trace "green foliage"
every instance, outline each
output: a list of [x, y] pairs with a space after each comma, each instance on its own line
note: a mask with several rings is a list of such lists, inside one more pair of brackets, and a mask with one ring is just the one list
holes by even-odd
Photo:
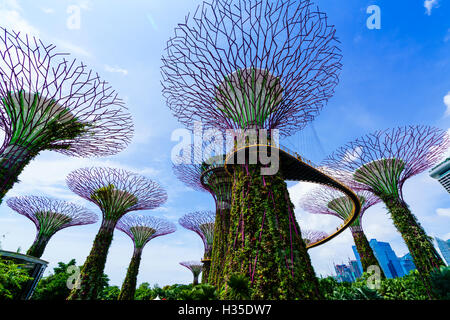
[[160, 292], [159, 290], [163, 290], [156, 285], [152, 288], [151, 288], [149, 283], [145, 282], [140, 284], [140, 286], [136, 289], [134, 298], [136, 299], [134, 300], [153, 300], [157, 297]]
[[430, 278], [432, 285], [433, 291], [437, 298], [439, 299], [446, 300], [450, 300], [450, 266], [444, 267], [442, 266], [439, 271], [436, 271], [432, 273]]
[[104, 300], [117, 300], [120, 293], [120, 288], [117, 286], [106, 286], [103, 290], [101, 295], [101, 299]]
[[[32, 297], [33, 300], [66, 300], [70, 293], [70, 290], [67, 285], [68, 278], [74, 275], [74, 274], [67, 271], [70, 266], [76, 266], [76, 262], [74, 258], [67, 263], [58, 262], [58, 266], [53, 269], [53, 274], [42, 278], [39, 282]], [[109, 280], [108, 276], [104, 273], [101, 279], [101, 292], [98, 298], [107, 300], [106, 297], [110, 295], [109, 291], [111, 287], [108, 286]]]
[[58, 262], [58, 267], [53, 268], [53, 274], [42, 278], [39, 282], [32, 297], [33, 300], [64, 300], [69, 296], [70, 290], [67, 286], [67, 281], [71, 274], [66, 271], [70, 266], [74, 266], [77, 264], [74, 258], [66, 264], [62, 262]]
[[233, 300], [249, 300], [251, 296], [251, 292], [250, 283], [249, 279], [246, 276], [237, 274], [233, 274], [229, 279], [227, 283], [228, 287], [229, 293], [228, 297]]
[[27, 270], [21, 267], [22, 265], [14, 263], [12, 260], [6, 259], [0, 259], [0, 300], [10, 300], [15, 298], [19, 294], [22, 287], [25, 282], [32, 279], [28, 274]]
[[[428, 300], [429, 298], [425, 285], [423, 283], [421, 276], [417, 270], [413, 270], [407, 276], [389, 279], [385, 278], [381, 278], [379, 289], [373, 290], [369, 289], [366, 284], [370, 275], [366, 273], [354, 283], [344, 282], [339, 283], [332, 277], [323, 278], [319, 280], [320, 289], [326, 300], [377, 300], [381, 299], [388, 300]], [[449, 299], [450, 267], [442, 267], [439, 271], [435, 271], [431, 276], [433, 287], [435, 291], [435, 295], [440, 299]]]

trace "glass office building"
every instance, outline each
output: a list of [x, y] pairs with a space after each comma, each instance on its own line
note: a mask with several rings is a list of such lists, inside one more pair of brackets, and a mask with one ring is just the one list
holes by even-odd
[[[369, 243], [383, 271], [387, 278], [392, 278], [401, 277], [405, 275], [404, 270], [400, 262], [400, 260], [392, 249], [389, 243], [385, 242], [380, 242], [375, 239], [370, 239]], [[362, 266], [360, 258], [355, 246], [351, 246], [353, 250], [359, 266], [362, 271]]]
[[410, 254], [411, 253], [407, 253], [407, 254], [400, 258], [399, 259], [401, 265], [403, 269], [405, 275], [409, 274], [410, 272], [411, 271], [416, 269], [416, 267]]
[[448, 265], [450, 265], [450, 239], [446, 240], [446, 241], [437, 237], [434, 239], [436, 239], [438, 246], [443, 258], [447, 264]]

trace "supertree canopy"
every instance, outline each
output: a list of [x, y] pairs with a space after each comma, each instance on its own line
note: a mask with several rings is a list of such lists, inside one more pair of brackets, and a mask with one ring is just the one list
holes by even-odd
[[353, 178], [358, 183], [355, 188], [372, 192], [382, 200], [388, 209], [395, 226], [402, 236], [413, 258], [415, 264], [427, 287], [430, 287], [428, 276], [434, 268], [444, 265], [430, 238], [410, 210], [404, 199], [402, 188], [407, 179], [431, 168], [437, 163], [447, 150], [450, 144], [450, 138], [443, 129], [427, 126], [405, 126], [371, 133], [352, 142], [337, 150], [324, 161], [324, 165], [333, 169], [353, 174]]
[[114, 229], [119, 219], [129, 212], [133, 211], [154, 209], [163, 204], [167, 199], [167, 194], [159, 184], [149, 179], [134, 173], [121, 169], [97, 167], [77, 169], [69, 174], [66, 181], [70, 189], [81, 197], [96, 204], [102, 211], [103, 220], [94, 242], [90, 253], [85, 262], [81, 271], [80, 289], [73, 288], [68, 299], [97, 299], [98, 291], [100, 286], [108, 251], [112, 241]]
[[105, 81], [100, 80], [99, 76], [84, 65], [73, 60], [67, 60], [68, 55], [56, 52], [54, 45], [45, 45], [37, 38], [21, 37], [17, 32], [10, 32], [0, 27], [0, 125], [6, 136], [0, 150], [0, 200], [13, 185], [22, 170], [41, 150], [53, 150], [71, 156], [102, 156], [114, 154], [125, 148], [131, 140], [133, 129], [131, 117], [124, 106], [123, 102]]
[[216, 213], [212, 211], [197, 211], [186, 214], [179, 219], [179, 224], [185, 228], [194, 232], [199, 235], [203, 242], [204, 246], [203, 268], [202, 281], [203, 283], [207, 283], [208, 281], [209, 270], [211, 265], [211, 256], [213, 243], [214, 239], [215, 219]]
[[181, 263], [179, 264], [185, 267], [191, 271], [193, 275], [193, 285], [197, 285], [198, 283], [198, 278], [203, 268], [203, 263], [199, 261], [187, 261], [183, 262], [179, 262]]
[[[338, 73], [341, 67], [341, 57], [334, 27], [328, 24], [326, 15], [318, 10], [310, 0], [268, 0], [233, 1], [229, 0], [211, 0], [200, 5], [196, 12], [176, 28], [174, 37], [168, 41], [162, 67], [163, 91], [167, 104], [179, 121], [192, 129], [197, 121], [201, 121], [204, 127], [222, 131], [255, 129], [260, 132], [278, 130], [281, 136], [287, 136], [301, 129], [314, 118], [331, 97], [338, 82]], [[252, 299], [320, 299], [318, 283], [293, 213], [293, 207], [281, 172], [264, 176], [260, 174], [262, 163], [250, 164], [233, 165], [233, 190], [231, 198], [230, 221], [227, 243], [228, 252], [223, 263], [224, 283], [234, 272], [248, 277], [252, 287]], [[230, 298], [226, 286], [222, 285], [221, 298]]]
[[327, 237], [327, 233], [323, 232], [324, 231], [310, 230], [303, 230], [302, 232], [303, 240], [305, 243], [306, 244], [313, 243], [321, 240]]
[[[352, 202], [340, 192], [326, 186], [322, 186], [312, 190], [300, 200], [300, 204], [305, 211], [315, 214], [326, 214], [335, 216], [345, 221], [350, 218], [352, 212], [353, 206]], [[359, 215], [351, 225], [350, 228], [361, 262], [364, 272], [370, 266], [374, 265], [379, 267], [381, 276], [384, 277], [383, 271], [378, 262], [363, 230], [362, 225], [362, 218], [367, 209], [382, 201], [370, 191], [362, 190], [356, 193], [361, 203], [361, 210]]]
[[213, 156], [213, 150], [216, 145], [205, 145], [204, 143], [198, 146], [193, 144], [189, 146], [191, 158], [188, 164], [184, 163], [173, 165], [173, 170], [178, 179], [193, 189], [199, 191], [207, 191], [212, 195], [216, 205], [216, 212], [213, 243], [209, 254], [210, 262], [207, 259], [204, 263], [202, 282], [206, 281], [218, 287], [222, 286], [223, 276], [223, 264], [227, 249], [227, 241], [229, 226], [232, 189], [233, 179], [225, 170], [224, 165], [224, 160], [225, 156], [220, 154]]
[[51, 237], [58, 231], [71, 226], [92, 224], [98, 221], [98, 216], [89, 210], [81, 206], [64, 201], [40, 196], [20, 196], [7, 199], [7, 205], [12, 209], [31, 220], [35, 225], [37, 229], [36, 238], [26, 254], [39, 258], [41, 257]]
[[116, 226], [116, 228], [124, 232], [133, 240], [134, 246], [134, 250], [132, 258], [127, 271], [126, 277], [123, 283], [118, 299], [121, 300], [133, 300], [135, 296], [137, 276], [138, 275], [142, 252], [145, 245], [151, 240], [157, 237], [172, 233], [176, 231], [176, 228], [174, 224], [164, 219], [150, 216], [142, 216], [126, 215], [119, 220]]
[[239, 129], [254, 128], [279, 129], [282, 134], [288, 135], [300, 129], [316, 115], [333, 94], [338, 81], [337, 73], [341, 67], [341, 56], [337, 44], [334, 27], [327, 24], [326, 15], [315, 8], [310, 0], [268, 1], [257, 0], [247, 1], [214, 0], [202, 4], [192, 17], [187, 17], [185, 23], [179, 24], [175, 31], [175, 36], [168, 41], [166, 54], [163, 58], [163, 93], [169, 106], [177, 118], [189, 128], [196, 119], [206, 126], [216, 129]]

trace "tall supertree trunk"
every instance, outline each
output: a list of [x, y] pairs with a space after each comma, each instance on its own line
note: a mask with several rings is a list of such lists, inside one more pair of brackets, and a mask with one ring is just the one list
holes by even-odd
[[6, 194], [14, 185], [18, 180], [20, 174], [24, 168], [30, 161], [33, 157], [32, 153], [20, 146], [16, 145], [9, 145], [3, 151], [0, 155], [0, 204]]
[[366, 236], [363, 231], [351, 227], [352, 234], [361, 262], [363, 268], [363, 272], [367, 272], [367, 270], [370, 266], [374, 265], [378, 267], [380, 271], [381, 278], [385, 278], [384, 272], [375, 256], [373, 251]]
[[[259, 165], [236, 166], [234, 174], [233, 195], [230, 218], [230, 224], [224, 270], [224, 277], [226, 282], [231, 275], [236, 273], [247, 276], [251, 284], [251, 299], [321, 299], [318, 282], [294, 215], [294, 207], [290, 200], [286, 184], [279, 173], [272, 176], [261, 176]], [[230, 290], [226, 289], [222, 295], [221, 299], [228, 299]]]
[[[227, 243], [229, 229], [230, 219], [230, 208], [222, 208], [218, 207], [215, 221], [214, 240], [212, 248], [211, 259], [211, 265], [209, 273], [208, 282], [218, 288], [222, 287], [224, 278], [223, 277], [223, 271], [228, 241]], [[206, 277], [204, 273], [202, 277]]]
[[432, 242], [432, 238], [427, 235], [425, 231], [410, 210], [407, 204], [397, 196], [380, 193], [376, 195], [379, 196], [388, 208], [395, 226], [400, 233], [407, 246], [412, 257], [415, 265], [420, 274], [423, 281], [431, 298], [433, 297], [430, 280], [429, 277], [431, 272], [437, 269], [441, 266], [446, 266], [436, 250]]
[[99, 291], [101, 287], [103, 273], [109, 248], [112, 242], [114, 229], [117, 221], [113, 220], [104, 220], [94, 241], [91, 251], [82, 268], [80, 276], [80, 289], [73, 288], [67, 300], [96, 300], [98, 297]]
[[38, 234], [35, 239], [32, 245], [28, 250], [26, 254], [34, 257], [39, 258], [41, 257], [50, 239], [50, 236], [39, 234]]
[[134, 248], [134, 252], [127, 271], [126, 277], [124, 281], [119, 295], [117, 300], [134, 300], [134, 294], [135, 296], [137, 277], [138, 273], [142, 254], [142, 248]]

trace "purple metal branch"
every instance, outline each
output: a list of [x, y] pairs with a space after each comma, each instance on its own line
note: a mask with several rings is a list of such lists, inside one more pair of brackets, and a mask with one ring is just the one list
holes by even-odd
[[215, 212], [211, 211], [197, 211], [186, 214], [179, 219], [179, 223], [181, 226], [198, 234], [202, 240], [204, 244], [205, 252], [207, 254], [211, 252], [213, 242], [214, 228], [215, 216]]
[[[20, 121], [26, 121], [29, 128], [35, 133], [40, 130], [39, 134], [48, 136], [49, 132], [42, 131], [57, 118], [61, 121], [74, 118], [77, 122], [85, 125], [83, 132], [72, 139], [59, 140], [55, 138], [47, 147], [58, 152], [72, 156], [104, 156], [117, 153], [122, 150], [130, 143], [133, 133], [132, 119], [123, 102], [107, 82], [100, 80], [99, 76], [82, 63], [78, 63], [74, 60], [66, 60], [70, 55], [56, 52], [54, 45], [44, 45], [40, 40], [26, 36], [21, 37], [19, 33], [0, 28], [0, 111], [0, 126], [5, 132], [5, 138], [1, 150], [4, 151], [13, 138], [16, 127]], [[17, 105], [14, 113], [7, 112], [5, 103]], [[21, 110], [17, 106], [21, 98], [21, 93], [27, 107]], [[37, 111], [30, 108], [37, 94]], [[38, 138], [28, 136], [26, 143], [34, 143]], [[20, 134], [26, 134], [25, 130]]]
[[[388, 161], [394, 159], [399, 160], [404, 166], [398, 174], [398, 187], [400, 194], [404, 183], [407, 179], [431, 168], [441, 159], [450, 146], [450, 138], [446, 131], [441, 129], [429, 126], [410, 125], [386, 130], [377, 131], [357, 139], [338, 149], [324, 160], [323, 164], [338, 173], [340, 172], [345, 176], [352, 175], [358, 169], [372, 162], [384, 159]], [[356, 189], [372, 191], [372, 188], [365, 184], [359, 183], [352, 186]]]
[[[165, 55], [162, 59], [163, 93], [168, 105], [180, 122], [192, 129], [194, 121], [201, 121], [205, 127], [223, 130], [247, 128], [279, 129], [281, 135], [290, 135], [301, 129], [318, 114], [321, 109], [333, 95], [341, 65], [341, 56], [334, 27], [328, 24], [326, 14], [321, 12], [308, 0], [250, 0], [246, 1], [213, 0], [200, 4], [193, 16], [187, 16], [185, 22], [178, 25], [172, 38], [168, 41]], [[243, 124], [242, 120], [254, 117], [251, 112], [257, 112], [256, 119]], [[248, 99], [253, 99], [250, 108], [243, 106]]]
[[45, 228], [52, 233], [71, 226], [92, 224], [98, 222], [98, 216], [91, 211], [81, 206], [61, 200], [40, 196], [20, 196], [7, 199], [7, 205], [12, 209], [31, 220], [35, 225], [39, 233], [43, 223], [45, 223]]
[[138, 216], [131, 214], [127, 214], [120, 219], [115, 227], [128, 235], [133, 241], [136, 247], [141, 248], [145, 246], [149, 241], [157, 237], [165, 235], [172, 233], [176, 231], [176, 226], [172, 223], [165, 219], [151, 216]]
[[81, 197], [98, 205], [101, 206], [101, 203], [98, 203], [93, 196], [99, 189], [103, 189], [112, 186], [117, 190], [121, 191], [136, 198], [137, 202], [125, 210], [126, 212], [140, 210], [147, 210], [156, 208], [162, 205], [167, 199], [167, 194], [163, 188], [157, 183], [145, 177], [138, 174], [121, 169], [113, 168], [93, 167], [91, 168], [84, 168], [78, 169], [70, 173], [66, 179], [67, 184], [71, 191], [77, 194]]

